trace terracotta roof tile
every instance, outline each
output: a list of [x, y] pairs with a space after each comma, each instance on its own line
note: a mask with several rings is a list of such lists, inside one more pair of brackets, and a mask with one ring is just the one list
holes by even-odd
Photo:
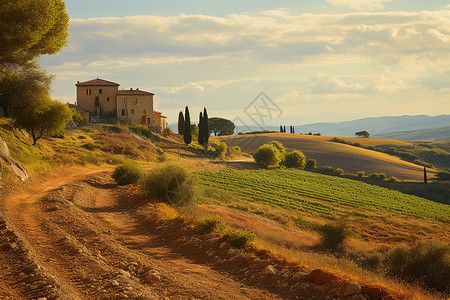
[[152, 93], [148, 92], [136, 89], [137, 90], [133, 90], [129, 89], [131, 90], [119, 90], [117, 94], [118, 95], [155, 95]]
[[77, 82], [76, 86], [120, 86], [120, 84], [109, 81], [97, 78], [98, 79], [95, 79], [83, 82]]

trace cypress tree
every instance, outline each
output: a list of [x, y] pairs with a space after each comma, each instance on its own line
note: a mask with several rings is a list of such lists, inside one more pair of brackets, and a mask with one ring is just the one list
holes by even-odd
[[427, 173], [425, 165], [424, 168], [424, 183], [427, 184], [428, 183], [427, 180]]
[[292, 133], [295, 134], [295, 128], [296, 127], [292, 126]]
[[192, 141], [191, 126], [189, 108], [188, 110], [188, 106], [186, 106], [185, 111], [185, 120], [184, 137], [184, 141], [188, 146]]
[[282, 125], [280, 125], [280, 133], [284, 132], [283, 131]]
[[283, 132], [286, 133], [286, 128], [287, 127], [283, 126]]
[[203, 123], [204, 131], [203, 129], [204, 136], [205, 150], [207, 147], [210, 135], [209, 122], [208, 116], [206, 108], [204, 108], [203, 117]]
[[201, 111], [199, 115], [199, 119], [198, 128], [199, 126], [198, 143], [201, 145], [205, 144], [204, 143], [204, 119]]
[[184, 117], [182, 111], [179, 112], [178, 121], [178, 133], [180, 134], [184, 134], [185, 122]]

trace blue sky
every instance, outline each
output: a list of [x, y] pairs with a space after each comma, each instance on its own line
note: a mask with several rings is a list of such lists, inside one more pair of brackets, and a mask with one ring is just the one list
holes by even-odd
[[42, 57], [42, 63], [56, 78], [53, 85], [53, 96], [65, 102], [75, 102], [75, 83], [99, 77], [120, 83], [122, 88], [138, 88], [155, 93], [155, 109], [162, 111], [169, 117], [169, 122], [176, 122], [178, 111], [188, 104], [194, 113], [206, 105], [211, 115], [253, 123], [246, 112], [247, 107], [262, 90], [266, 93], [281, 113], [266, 118], [266, 124], [297, 124], [342, 121], [372, 116], [429, 114], [434, 115], [450, 113], [450, 6], [447, 1], [386, 0], [262, 1], [164, 1], [70, 0], [65, 2], [71, 19], [69, 31], [71, 35], [67, 47], [57, 55]]

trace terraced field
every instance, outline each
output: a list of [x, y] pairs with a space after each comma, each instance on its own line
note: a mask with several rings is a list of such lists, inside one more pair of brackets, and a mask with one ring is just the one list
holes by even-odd
[[433, 202], [425, 199], [357, 181], [314, 173], [301, 170], [287, 169], [246, 171], [228, 169], [219, 171], [203, 171], [197, 173], [203, 186], [211, 187], [229, 191], [237, 197], [281, 207], [291, 210], [297, 210], [312, 214], [335, 215], [347, 214], [351, 212], [358, 215], [367, 217], [377, 215], [381, 212], [388, 213], [394, 213], [421, 218], [442, 220], [440, 221], [450, 222], [450, 206]]

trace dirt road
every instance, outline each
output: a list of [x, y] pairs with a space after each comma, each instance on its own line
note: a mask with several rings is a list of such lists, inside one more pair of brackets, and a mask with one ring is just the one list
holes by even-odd
[[[235, 256], [245, 256], [245, 254], [227, 247], [216, 247], [214, 243], [219, 238], [202, 241], [182, 234], [187, 230], [184, 224], [167, 226], [162, 223], [150, 223], [141, 218], [140, 210], [148, 204], [129, 187], [119, 187], [114, 184], [107, 169], [95, 168], [66, 169], [64, 175], [50, 176], [41, 181], [36, 180], [7, 191], [0, 196], [1, 209], [0, 220], [0, 264], [0, 299], [90, 299], [264, 299], [299, 298], [299, 294], [285, 284], [261, 274], [261, 266], [250, 266], [246, 260], [236, 260]], [[308, 299], [316, 298], [316, 292], [311, 290]], [[212, 246], [210, 251], [204, 250], [209, 242]]]

